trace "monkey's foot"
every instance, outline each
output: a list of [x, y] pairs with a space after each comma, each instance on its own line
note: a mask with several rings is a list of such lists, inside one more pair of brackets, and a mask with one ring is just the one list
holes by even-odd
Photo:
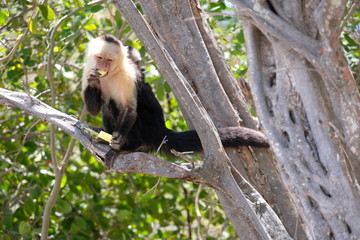
[[112, 168], [116, 158], [118, 154], [119, 153], [112, 149], [108, 151], [105, 156], [104, 161], [105, 164], [107, 169], [108, 170]]

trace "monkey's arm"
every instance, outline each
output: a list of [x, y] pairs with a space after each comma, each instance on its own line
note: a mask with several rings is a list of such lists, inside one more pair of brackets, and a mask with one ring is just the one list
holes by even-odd
[[96, 71], [92, 71], [87, 78], [87, 86], [85, 89], [83, 93], [85, 103], [87, 111], [92, 115], [94, 116], [98, 114], [101, 108], [102, 102], [101, 96], [102, 96], [99, 77], [100, 75], [101, 74]]

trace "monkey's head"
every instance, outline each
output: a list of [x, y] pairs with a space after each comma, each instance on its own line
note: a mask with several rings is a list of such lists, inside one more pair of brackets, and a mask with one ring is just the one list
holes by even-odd
[[116, 73], [118, 66], [121, 66], [121, 62], [125, 59], [126, 50], [122, 43], [114, 37], [110, 35], [104, 35], [91, 40], [88, 45], [87, 50], [86, 65], [87, 69], [91, 71], [93, 69], [97, 70], [101, 75], [100, 77], [104, 77], [110, 74]]

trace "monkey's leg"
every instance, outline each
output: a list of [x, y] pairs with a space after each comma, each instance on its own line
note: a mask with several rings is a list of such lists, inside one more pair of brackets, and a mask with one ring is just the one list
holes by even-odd
[[121, 148], [126, 142], [126, 136], [133, 126], [136, 120], [137, 115], [136, 110], [135, 110], [131, 108], [126, 108], [121, 118], [118, 122], [119, 123], [117, 129], [119, 130], [112, 133], [113, 137], [113, 140], [111, 145], [113, 149], [119, 151]]

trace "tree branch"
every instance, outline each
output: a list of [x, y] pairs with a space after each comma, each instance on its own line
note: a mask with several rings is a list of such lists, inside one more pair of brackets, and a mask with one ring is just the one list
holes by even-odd
[[239, 8], [239, 13], [263, 32], [268, 34], [278, 39], [286, 46], [290, 49], [293, 49], [297, 52], [303, 56], [310, 62], [314, 62], [319, 60], [320, 56], [320, 51], [322, 47], [320, 42], [310, 37], [298, 30], [265, 7], [257, 1], [253, 4], [243, 3], [248, 1], [234, 0], [229, 0]]
[[113, 169], [120, 173], [138, 173], [170, 178], [188, 181], [207, 185], [213, 187], [210, 183], [201, 176], [201, 172], [202, 164], [196, 164], [194, 169], [190, 163], [179, 164], [163, 160], [155, 156], [140, 152], [135, 152], [124, 155], [118, 156], [114, 163]]
[[19, 35], [15, 43], [15, 44], [10, 52], [7, 56], [0, 58], [0, 63], [4, 63], [10, 61], [13, 56], [17, 50], [17, 49], [22, 42], [25, 38], [27, 35], [29, 31], [29, 28], [26, 28], [25, 32]]
[[[29, 114], [37, 117], [44, 121], [55, 125], [77, 140], [99, 160], [104, 159], [105, 155], [110, 149], [108, 145], [93, 143], [91, 137], [80, 129], [85, 125], [75, 118], [61, 112], [53, 108], [28, 94], [10, 91], [0, 88], [0, 104], [12, 107], [17, 107]], [[152, 155], [144, 153], [132, 153], [130, 154], [122, 155], [117, 158], [114, 163], [114, 169], [120, 173], [137, 173], [148, 174], [161, 177], [173, 178], [183, 180], [200, 183], [210, 186], [212, 185], [200, 175], [198, 170], [202, 167], [196, 164], [194, 169], [190, 168], [191, 164], [178, 164], [166, 161]]]

